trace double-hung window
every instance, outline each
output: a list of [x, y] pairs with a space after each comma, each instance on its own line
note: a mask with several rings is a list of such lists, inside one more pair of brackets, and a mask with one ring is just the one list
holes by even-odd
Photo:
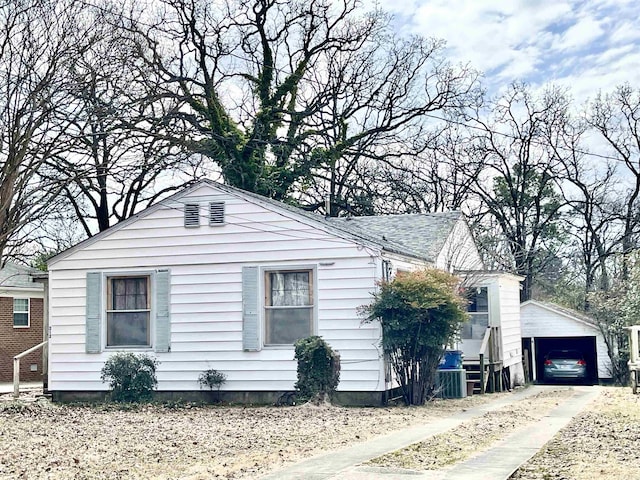
[[29, 298], [13, 298], [13, 324], [14, 328], [25, 328], [29, 327]]
[[303, 270], [274, 270], [265, 272], [265, 345], [292, 345], [297, 339], [305, 338], [313, 334], [314, 328], [313, 270], [307, 269]]
[[133, 276], [119, 277], [107, 277], [106, 347], [151, 346], [150, 276]]
[[488, 291], [487, 287], [480, 287], [478, 288], [472, 288], [468, 290], [468, 297], [470, 302], [467, 310], [469, 314], [469, 321], [463, 324], [461, 334], [461, 339], [467, 339], [482, 340], [489, 324], [489, 316]]

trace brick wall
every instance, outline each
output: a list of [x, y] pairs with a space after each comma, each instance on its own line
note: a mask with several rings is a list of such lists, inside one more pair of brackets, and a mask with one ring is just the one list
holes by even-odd
[[[18, 354], [42, 342], [43, 338], [43, 300], [32, 298], [30, 302], [30, 328], [13, 328], [13, 297], [0, 297], [0, 382], [9, 382], [13, 380], [13, 357]], [[20, 376], [20, 381], [42, 381], [42, 351], [41, 349], [22, 358]], [[37, 371], [31, 371], [31, 365], [37, 365]]]

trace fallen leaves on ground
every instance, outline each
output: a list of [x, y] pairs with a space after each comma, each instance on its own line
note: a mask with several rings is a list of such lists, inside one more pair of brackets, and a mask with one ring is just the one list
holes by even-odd
[[438, 418], [497, 398], [500, 394], [456, 400], [437, 400], [424, 407], [352, 408], [304, 405], [293, 407], [229, 407], [184, 405], [180, 406], [144, 405], [128, 408], [105, 405], [91, 406], [60, 405], [32, 398], [15, 402], [8, 396], [0, 397], [0, 478], [74, 480], [97, 479], [149, 479], [173, 480], [228, 479], [254, 478], [289, 463], [326, 451], [344, 447], [380, 435]]
[[640, 447], [640, 395], [633, 395], [630, 388], [612, 388], [605, 388], [597, 400], [586, 410], [577, 416], [563, 429], [536, 455], [512, 476], [512, 480], [578, 480], [598, 478], [600, 480], [640, 480], [640, 458], [638, 454]]

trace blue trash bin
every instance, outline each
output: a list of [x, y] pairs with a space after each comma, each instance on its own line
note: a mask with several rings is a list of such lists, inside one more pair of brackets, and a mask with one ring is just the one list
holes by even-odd
[[461, 369], [463, 362], [463, 352], [459, 350], [446, 350], [443, 357], [440, 362], [439, 369]]

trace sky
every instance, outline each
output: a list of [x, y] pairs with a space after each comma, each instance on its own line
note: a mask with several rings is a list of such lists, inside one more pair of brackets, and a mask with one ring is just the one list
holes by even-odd
[[628, 81], [632, 86], [640, 87], [640, 8], [636, 1], [618, 0], [379, 0], [380, 7], [395, 15], [396, 30], [404, 33], [441, 38], [447, 42], [447, 54], [450, 60], [470, 64], [484, 73], [484, 83], [490, 93], [496, 93], [515, 80], [525, 81], [536, 88], [551, 83], [569, 88], [574, 99], [580, 103], [596, 95], [598, 91], [610, 92], [618, 85]]

